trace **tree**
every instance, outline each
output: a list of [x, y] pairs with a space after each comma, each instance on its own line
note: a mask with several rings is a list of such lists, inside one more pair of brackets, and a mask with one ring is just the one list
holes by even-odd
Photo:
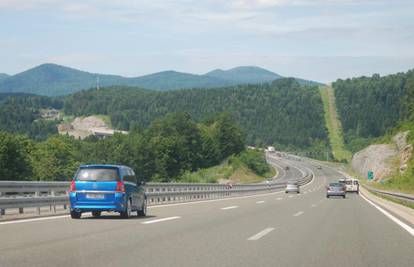
[[217, 139], [220, 149], [221, 154], [221, 158], [225, 158], [231, 155], [239, 153], [245, 149], [244, 140], [244, 135], [242, 131], [236, 126], [228, 113], [223, 113], [225, 114], [221, 114], [216, 123], [216, 129], [215, 138]]
[[31, 167], [29, 155], [30, 155], [32, 147], [32, 143], [27, 137], [17, 136], [2, 132], [0, 132], [0, 180], [30, 180], [33, 171]]
[[35, 173], [35, 180], [54, 181], [66, 181], [71, 180], [80, 163], [76, 159], [74, 140], [67, 136], [56, 136], [49, 138], [45, 141], [38, 144], [37, 147], [32, 156], [32, 163]]

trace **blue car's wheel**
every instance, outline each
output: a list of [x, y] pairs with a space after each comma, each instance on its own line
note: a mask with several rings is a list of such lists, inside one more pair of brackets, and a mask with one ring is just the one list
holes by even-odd
[[142, 217], [146, 216], [147, 212], [147, 200], [145, 199], [142, 207], [140, 211], [139, 209], [137, 212], [139, 217], [140, 216]]
[[70, 214], [72, 219], [80, 219], [81, 217], [81, 212], [73, 211], [71, 211]]
[[131, 217], [132, 207], [131, 202], [130, 204], [130, 200], [126, 202], [126, 206], [125, 211], [121, 212], [120, 214], [122, 218], [127, 219]]

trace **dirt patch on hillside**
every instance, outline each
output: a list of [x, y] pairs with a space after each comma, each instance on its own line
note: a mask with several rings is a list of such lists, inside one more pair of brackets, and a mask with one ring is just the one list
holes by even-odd
[[[93, 135], [98, 135], [102, 136], [107, 135], [113, 135], [116, 131], [107, 126], [107, 125], [103, 119], [97, 116], [90, 116], [83, 118], [76, 118], [72, 123], [66, 123], [58, 125], [58, 130], [60, 134], [67, 134], [76, 138], [84, 139], [88, 136]], [[127, 132], [120, 131], [119, 132], [125, 133]]]

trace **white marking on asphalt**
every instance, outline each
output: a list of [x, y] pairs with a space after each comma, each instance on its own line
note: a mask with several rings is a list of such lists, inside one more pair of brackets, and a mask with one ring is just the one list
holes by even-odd
[[301, 215], [305, 213], [302, 211], [298, 212], [297, 213], [292, 216], [295, 216], [296, 217]]
[[220, 209], [225, 210], [226, 210], [238, 208], [240, 206], [228, 206], [230, 207], [224, 207]]
[[177, 206], [188, 205], [197, 204], [201, 204], [213, 202], [227, 201], [237, 199], [256, 198], [257, 198], [270, 195], [274, 195], [278, 194], [285, 193], [284, 191], [275, 191], [277, 192], [258, 194], [254, 195], [242, 196], [235, 197], [231, 197], [220, 199], [204, 200], [200, 201], [188, 202], [180, 203], [168, 204], [164, 204], [153, 206], [149, 206], [148, 209], [162, 208], [166, 207]]
[[257, 201], [256, 204], [260, 204], [265, 203], [265, 201]]
[[316, 204], [312, 204], [311, 207], [313, 208], [318, 206]]
[[366, 201], [377, 209], [381, 212], [387, 217], [393, 221], [401, 227], [408, 232], [413, 236], [414, 236], [414, 228], [411, 227], [400, 220], [376, 204], [366, 198], [365, 196], [361, 195], [362, 198], [366, 200]]
[[284, 199], [280, 197], [278, 198], [276, 199], [278, 200], [282, 200]]
[[293, 198], [292, 194], [291, 196], [290, 194], [289, 198]]
[[181, 218], [182, 217], [176, 216], [172, 217], [170, 217], [159, 219], [147, 221], [140, 223], [143, 224], [151, 224], [161, 222], [172, 220], [173, 220]]
[[254, 235], [247, 239], [247, 240], [251, 241], [255, 241], [258, 240], [274, 230], [274, 228], [267, 228], [262, 231]]
[[0, 225], [13, 224], [29, 222], [34, 222], [39, 221], [50, 220], [66, 218], [71, 217], [68, 215], [65, 215], [61, 216], [46, 217], [38, 218], [28, 219], [12, 221], [0, 222]]

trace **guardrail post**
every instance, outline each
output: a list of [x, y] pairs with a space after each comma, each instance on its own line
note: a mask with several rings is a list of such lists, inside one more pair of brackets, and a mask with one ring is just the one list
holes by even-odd
[[[39, 197], [40, 196], [40, 192], [38, 191], [35, 192], [35, 197]], [[40, 215], [41, 211], [40, 210], [40, 206], [38, 206], [37, 209], [37, 214]]]
[[[54, 197], [56, 195], [54, 190], [51, 191], [51, 196]], [[56, 213], [56, 206], [57, 205], [53, 204], [53, 212]]]
[[[24, 211], [23, 207], [19, 207], [19, 214], [23, 214], [24, 212]], [[20, 196], [22, 196], [22, 193], [17, 194]]]
[[[0, 219], [4, 214], [5, 216], [5, 209], [0, 209]], [[3, 193], [1, 191], [0, 194], [0, 198], [1, 198]]]

